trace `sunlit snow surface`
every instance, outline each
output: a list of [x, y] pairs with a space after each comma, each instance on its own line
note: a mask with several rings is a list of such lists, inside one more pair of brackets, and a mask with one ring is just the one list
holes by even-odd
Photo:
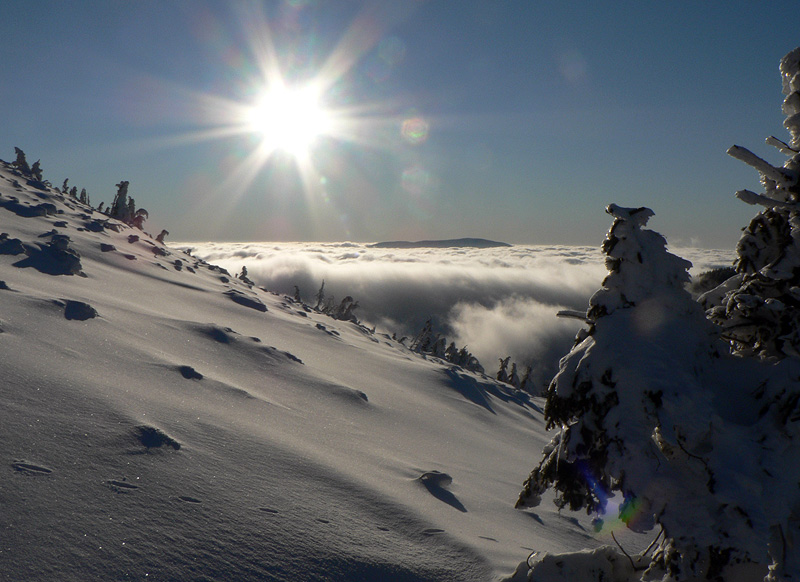
[[[52, 581], [117, 580], [417, 580], [480, 581], [507, 577], [531, 551], [568, 552], [611, 542], [593, 533], [587, 516], [558, 513], [550, 502], [530, 512], [512, 509], [521, 485], [549, 437], [543, 429], [540, 402], [507, 386], [410, 352], [388, 334], [328, 318], [282, 294], [254, 289], [200, 260], [157, 242], [53, 191], [37, 190], [0, 164], [0, 256], [0, 580]], [[549, 293], [550, 305], [576, 303], [602, 279], [602, 268], [590, 250], [551, 249], [538, 254], [514, 248], [504, 255], [450, 252], [426, 263], [409, 252], [372, 254], [360, 246], [325, 245], [283, 246], [280, 253], [270, 246], [273, 263], [308, 264], [305, 283], [286, 271], [285, 283], [303, 285], [306, 302], [321, 279], [339, 296], [350, 293], [364, 303], [381, 299], [373, 293], [381, 288], [390, 300], [431, 284], [427, 298], [469, 283], [480, 293], [505, 287], [497, 302], [529, 288]], [[633, 551], [643, 541], [617, 535]], [[247, 260], [252, 276], [261, 277], [259, 265]], [[361, 281], [359, 288], [343, 288], [346, 281]]]

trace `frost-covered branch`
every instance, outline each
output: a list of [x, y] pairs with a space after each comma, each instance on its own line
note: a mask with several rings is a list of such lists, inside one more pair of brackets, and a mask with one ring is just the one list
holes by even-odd
[[792, 156], [800, 152], [792, 148], [785, 142], [773, 136], [768, 136], [765, 141], [767, 145], [770, 145], [776, 148], [782, 153], [788, 156]]
[[773, 199], [761, 194], [756, 193], [746, 189], [736, 191], [735, 196], [740, 200], [751, 205], [760, 205], [769, 208], [783, 208], [793, 210], [800, 210], [800, 204], [796, 203], [785, 202]]
[[797, 177], [788, 175], [780, 169], [773, 166], [744, 147], [734, 145], [727, 150], [728, 155], [749, 165], [780, 186], [786, 188], [793, 186], [797, 183]]

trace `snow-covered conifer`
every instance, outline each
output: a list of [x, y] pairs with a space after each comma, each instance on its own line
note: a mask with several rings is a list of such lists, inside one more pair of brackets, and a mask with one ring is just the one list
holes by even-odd
[[31, 175], [34, 180], [41, 182], [43, 178], [40, 159], [38, 160], [31, 166]]
[[249, 277], [247, 268], [243, 265], [240, 272], [236, 277], [243, 282], [251, 287], [255, 284]]
[[120, 183], [116, 184], [117, 192], [110, 208], [109, 212], [109, 216], [125, 221], [128, 214], [128, 205], [127, 194], [129, 183], [128, 181], [121, 181]]
[[143, 230], [143, 226], [146, 219], [150, 217], [148, 211], [142, 208], [140, 208], [135, 210], [131, 223], [132, 225], [140, 230]]
[[713, 579], [729, 561], [762, 558], [767, 544], [754, 544], [740, 533], [753, 518], [735, 496], [729, 497], [733, 475], [742, 478], [726, 457], [712, 453], [723, 423], [713, 406], [718, 398], [737, 399], [751, 389], [746, 383], [731, 387], [714, 380], [720, 356], [715, 327], [705, 319], [702, 308], [684, 288], [691, 263], [667, 252], [665, 239], [658, 233], [643, 228], [653, 212], [646, 208], [622, 208], [612, 204], [607, 210], [615, 219], [603, 245], [609, 275], [591, 299], [588, 311], [589, 328], [565, 358], [547, 393], [545, 414], [549, 427], [559, 429], [539, 464], [528, 477], [516, 506], [537, 506], [545, 489], [555, 488], [557, 506], [597, 512], [599, 524], [613, 507], [620, 518], [636, 531], [647, 531], [658, 522], [666, 533], [657, 555], [657, 562], [679, 580], [703, 575]]
[[517, 364], [512, 362], [512, 366], [510, 371], [508, 374], [506, 382], [511, 385], [517, 388], [521, 387], [520, 386], [520, 379], [518, 375], [517, 368]]
[[337, 309], [336, 318], [337, 319], [345, 321], [352, 321], [356, 323], [357, 319], [354, 312], [359, 306], [358, 302], [354, 300], [351, 296], [346, 296], [342, 301]]
[[315, 309], [319, 310], [323, 308], [323, 304], [325, 299], [325, 295], [324, 291], [325, 283], [324, 279], [323, 279], [320, 287], [315, 297], [316, 301]]
[[436, 333], [436, 336], [429, 350], [432, 355], [444, 359], [446, 356], [446, 348], [447, 342], [446, 338]]
[[496, 375], [496, 379], [501, 382], [508, 382], [508, 375], [507, 368], [510, 361], [510, 356], [499, 359], [499, 367], [498, 371]]
[[409, 347], [411, 350], [420, 353], [426, 353], [429, 351], [433, 341], [432, 319], [430, 317], [426, 322], [423, 328], [412, 341]]
[[31, 170], [26, 160], [26, 156], [23, 150], [15, 146], [16, 159], [12, 164], [18, 171], [24, 175], [29, 176], [31, 175]]
[[533, 382], [531, 376], [533, 369], [531, 365], [526, 366], [526, 367], [522, 377], [519, 383], [519, 389], [529, 392], [533, 392]]
[[485, 372], [484, 368], [476, 357], [467, 350], [467, 346], [463, 346], [458, 352], [456, 360], [454, 363], [468, 370], [481, 374]]
[[737, 191], [736, 196], [746, 202], [764, 207], [744, 230], [737, 247], [736, 275], [720, 287], [705, 294], [700, 299], [708, 310], [709, 317], [723, 328], [734, 353], [773, 361], [788, 357], [800, 358], [800, 47], [786, 55], [780, 63], [784, 94], [783, 111], [787, 116], [784, 125], [790, 131], [791, 139], [789, 145], [771, 136], [767, 141], [789, 157], [782, 167], [775, 167], [741, 146], [732, 146], [727, 153], [753, 167], [760, 173], [764, 194], [757, 194], [748, 190]]

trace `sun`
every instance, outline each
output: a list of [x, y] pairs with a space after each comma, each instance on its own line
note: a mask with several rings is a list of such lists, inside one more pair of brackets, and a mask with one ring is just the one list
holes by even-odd
[[320, 137], [330, 132], [332, 121], [331, 113], [327, 110], [321, 100], [320, 92], [312, 85], [292, 87], [280, 84], [263, 89], [245, 113], [245, 124], [250, 131], [261, 136], [262, 146], [269, 151], [282, 150], [296, 157], [307, 157], [310, 151]]

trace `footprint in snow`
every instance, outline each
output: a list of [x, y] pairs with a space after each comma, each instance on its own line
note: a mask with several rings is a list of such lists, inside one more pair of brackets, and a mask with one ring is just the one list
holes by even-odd
[[261, 300], [254, 296], [249, 296], [237, 290], [231, 290], [223, 293], [236, 303], [240, 305], [254, 309], [261, 312], [265, 312], [268, 311], [267, 307]]
[[129, 493], [139, 488], [138, 486], [128, 482], [124, 480], [118, 480], [113, 479], [107, 480], [104, 484], [117, 493]]
[[325, 325], [318, 323], [316, 325], [316, 329], [320, 330], [329, 335], [335, 337], [339, 337], [340, 335], [339, 331], [328, 329]]
[[51, 469], [45, 467], [22, 461], [19, 461], [12, 463], [12, 467], [17, 471], [29, 475], [46, 475], [52, 473]]
[[446, 532], [445, 531], [445, 530], [437, 528], [430, 528], [423, 530], [422, 534], [426, 536], [430, 536], [439, 535]]

